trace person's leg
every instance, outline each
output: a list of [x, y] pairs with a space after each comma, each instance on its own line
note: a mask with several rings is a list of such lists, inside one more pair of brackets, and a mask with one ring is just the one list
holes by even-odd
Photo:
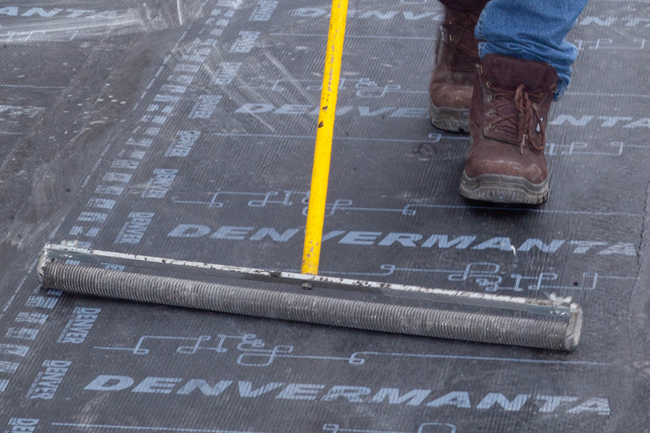
[[474, 79], [474, 68], [480, 61], [478, 54], [478, 42], [474, 35], [474, 28], [481, 12], [488, 0], [440, 0], [445, 7], [445, 18], [440, 30], [436, 53], [436, 63], [429, 87], [430, 99], [430, 115], [432, 124], [440, 129], [469, 132], [468, 122]]
[[571, 66], [577, 55], [577, 49], [564, 39], [586, 4], [586, 0], [491, 0], [482, 12], [474, 34], [480, 39], [479, 49], [482, 60], [477, 70], [469, 124], [472, 147], [466, 161], [460, 188], [462, 196], [477, 200], [508, 203], [539, 204], [547, 200], [549, 192], [548, 170], [544, 154], [546, 136], [545, 129], [552, 100], [561, 96], [570, 81]]
[[576, 47], [565, 39], [568, 33], [574, 25], [577, 18], [587, 4], [587, 0], [493, 0], [483, 9], [474, 33], [479, 41], [479, 52], [481, 59], [487, 54], [500, 54], [523, 59], [544, 62], [553, 66], [558, 74], [558, 88], [556, 92], [556, 99], [562, 95], [568, 86], [572, 70], [571, 66], [576, 59], [578, 52]]

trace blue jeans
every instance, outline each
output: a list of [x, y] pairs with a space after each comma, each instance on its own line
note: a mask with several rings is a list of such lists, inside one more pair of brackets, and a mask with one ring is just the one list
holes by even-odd
[[[577, 18], [586, 6], [588, 0], [490, 0], [482, 11], [474, 33], [479, 42], [479, 54], [481, 59], [487, 54], [492, 53], [548, 63], [556, 69], [559, 77], [555, 100], [560, 98], [569, 84], [572, 71], [571, 66], [576, 59], [578, 52], [576, 47], [565, 39], [568, 33], [574, 25]], [[455, 3], [448, 0], [443, 3]]]

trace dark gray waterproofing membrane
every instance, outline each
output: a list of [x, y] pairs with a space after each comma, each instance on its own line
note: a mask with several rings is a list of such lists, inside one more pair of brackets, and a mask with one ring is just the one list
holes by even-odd
[[581, 344], [573, 354], [474, 344], [323, 327], [68, 295], [40, 289], [34, 267], [44, 242], [75, 241], [94, 248], [242, 266], [290, 270], [299, 269], [312, 155], [329, 10], [327, 0], [60, 1], [41, 3], [30, 1], [0, 3], [0, 309], [0, 432], [425, 432], [649, 432], [650, 362], [648, 347], [649, 249], [648, 245], [649, 127], [650, 7], [643, 1], [591, 1], [568, 38], [580, 48], [572, 86], [550, 113], [547, 150], [552, 190], [549, 202], [537, 208], [500, 207], [465, 201], [457, 194], [468, 138], [434, 129], [427, 120], [427, 85], [442, 8], [433, 0], [351, 1], [341, 81], [321, 270], [323, 274], [530, 297], [571, 296], [585, 307], [585, 324]]

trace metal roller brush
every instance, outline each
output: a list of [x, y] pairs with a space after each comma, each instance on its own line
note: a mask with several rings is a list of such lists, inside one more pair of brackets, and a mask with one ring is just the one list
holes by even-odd
[[[542, 300], [404, 285], [218, 265], [154, 257], [93, 250], [71, 246], [47, 244], [43, 249], [38, 266], [38, 274], [44, 286], [74, 293], [185, 307], [252, 316], [405, 334], [488, 343], [514, 345], [559, 350], [570, 350], [578, 344], [582, 321], [582, 308], [568, 299], [555, 298]], [[530, 313], [532, 317], [517, 317], [500, 314], [488, 314], [357, 301], [321, 296], [312, 293], [320, 291], [328, 292], [332, 289], [342, 289], [393, 297], [407, 298], [476, 307], [503, 313], [507, 310]], [[173, 271], [239, 279], [297, 285], [310, 291], [303, 294], [263, 289], [254, 289], [223, 284], [107, 270], [97, 266], [109, 263], [162, 271]], [[82, 266], [66, 264], [67, 260], [83, 262]]]
[[[69, 292], [285, 320], [432, 337], [560, 350], [570, 350], [578, 344], [582, 323], [582, 308], [569, 300], [551, 296], [546, 300], [542, 300], [328, 277], [317, 275], [321, 248], [337, 97], [347, 11], [347, 0], [333, 0], [324, 71], [301, 274], [245, 268], [85, 249], [67, 245], [45, 245], [37, 270], [44, 286]], [[298, 285], [311, 291], [303, 293], [258, 289], [136, 273], [111, 271], [97, 266], [106, 263], [152, 268], [164, 271], [195, 272], [205, 275]], [[350, 300], [318, 295], [319, 291], [341, 289], [464, 306], [470, 306], [493, 311], [486, 313], [416, 307]], [[89, 266], [72, 266], [67, 260], [83, 262]], [[525, 313], [532, 317], [520, 317]]]

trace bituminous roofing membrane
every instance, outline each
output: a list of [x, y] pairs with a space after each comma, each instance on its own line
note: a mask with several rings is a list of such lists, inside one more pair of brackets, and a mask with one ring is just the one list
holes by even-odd
[[298, 270], [300, 263], [330, 3], [326, 2], [253, 0], [56, 2], [3, 2], [0, 8], [0, 198], [0, 314], [0, 431], [71, 432], [398, 432], [429, 433], [526, 431], [647, 432], [650, 376], [648, 349], [648, 128], [649, 12], [648, 2], [591, 1], [567, 39], [580, 48], [569, 92], [550, 109], [546, 152], [551, 174], [551, 199], [540, 207], [497, 206], [462, 200], [458, 189], [469, 137], [434, 129], [427, 118], [427, 86], [442, 9], [434, 0], [351, 1], [341, 78], [321, 267], [321, 274], [527, 297], [571, 296], [586, 310], [581, 344], [571, 353], [440, 340], [286, 322], [71, 295], [40, 288], [34, 265], [45, 242], [76, 241], [91, 248], [267, 269]]

